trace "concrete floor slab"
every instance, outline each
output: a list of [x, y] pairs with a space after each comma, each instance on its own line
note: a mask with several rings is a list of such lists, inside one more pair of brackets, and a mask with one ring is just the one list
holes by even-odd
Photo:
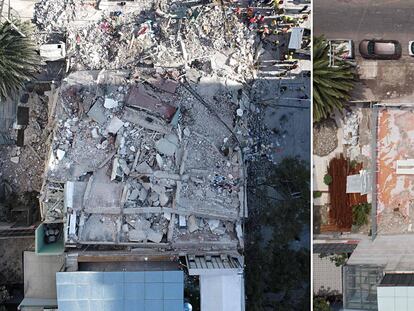
[[56, 299], [56, 272], [60, 271], [64, 266], [64, 255], [44, 256], [39, 256], [34, 252], [24, 251], [24, 296], [30, 298], [37, 298]]

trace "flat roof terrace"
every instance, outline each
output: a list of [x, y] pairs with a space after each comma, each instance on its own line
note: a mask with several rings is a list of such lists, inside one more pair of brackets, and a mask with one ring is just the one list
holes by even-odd
[[377, 212], [378, 234], [393, 234], [413, 231], [412, 225], [414, 220], [414, 139], [414, 112], [413, 108], [401, 106], [397, 107], [390, 106], [385, 108], [380, 108], [378, 112], [377, 136]]

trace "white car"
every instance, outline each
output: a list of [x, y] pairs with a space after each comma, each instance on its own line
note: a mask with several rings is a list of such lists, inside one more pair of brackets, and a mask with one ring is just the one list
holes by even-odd
[[414, 41], [409, 41], [408, 47], [409, 51], [409, 55], [412, 56], [414, 56]]

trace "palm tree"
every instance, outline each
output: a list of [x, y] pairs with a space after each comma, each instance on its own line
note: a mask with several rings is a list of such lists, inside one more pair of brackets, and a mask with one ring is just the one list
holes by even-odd
[[14, 23], [5, 22], [0, 25], [0, 100], [15, 95], [24, 84], [27, 81], [32, 78], [34, 74], [39, 67], [40, 62], [40, 58], [36, 50], [37, 49], [35, 43], [30, 39], [31, 30], [30, 25], [18, 22]]
[[339, 59], [335, 59], [335, 67], [329, 66], [329, 47], [327, 42], [323, 36], [314, 38], [313, 46], [313, 118], [315, 123], [330, 116], [334, 109], [336, 108], [340, 110], [343, 108], [343, 104], [351, 98], [350, 93], [354, 86], [356, 79], [356, 75], [353, 66], [344, 60]]

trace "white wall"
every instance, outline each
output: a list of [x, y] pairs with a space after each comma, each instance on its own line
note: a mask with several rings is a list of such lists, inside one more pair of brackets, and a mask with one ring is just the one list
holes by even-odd
[[378, 299], [378, 311], [409, 311], [414, 310], [414, 287], [403, 287], [400, 286], [396, 287], [377, 287]]
[[228, 275], [200, 275], [200, 285], [201, 307], [201, 311], [244, 311], [244, 280], [240, 274], [230, 274]]
[[342, 294], [342, 266], [337, 267], [328, 257], [319, 258], [319, 254], [313, 254], [313, 288], [314, 294], [318, 294], [320, 290], [321, 291], [327, 290], [331, 292], [335, 291]]

